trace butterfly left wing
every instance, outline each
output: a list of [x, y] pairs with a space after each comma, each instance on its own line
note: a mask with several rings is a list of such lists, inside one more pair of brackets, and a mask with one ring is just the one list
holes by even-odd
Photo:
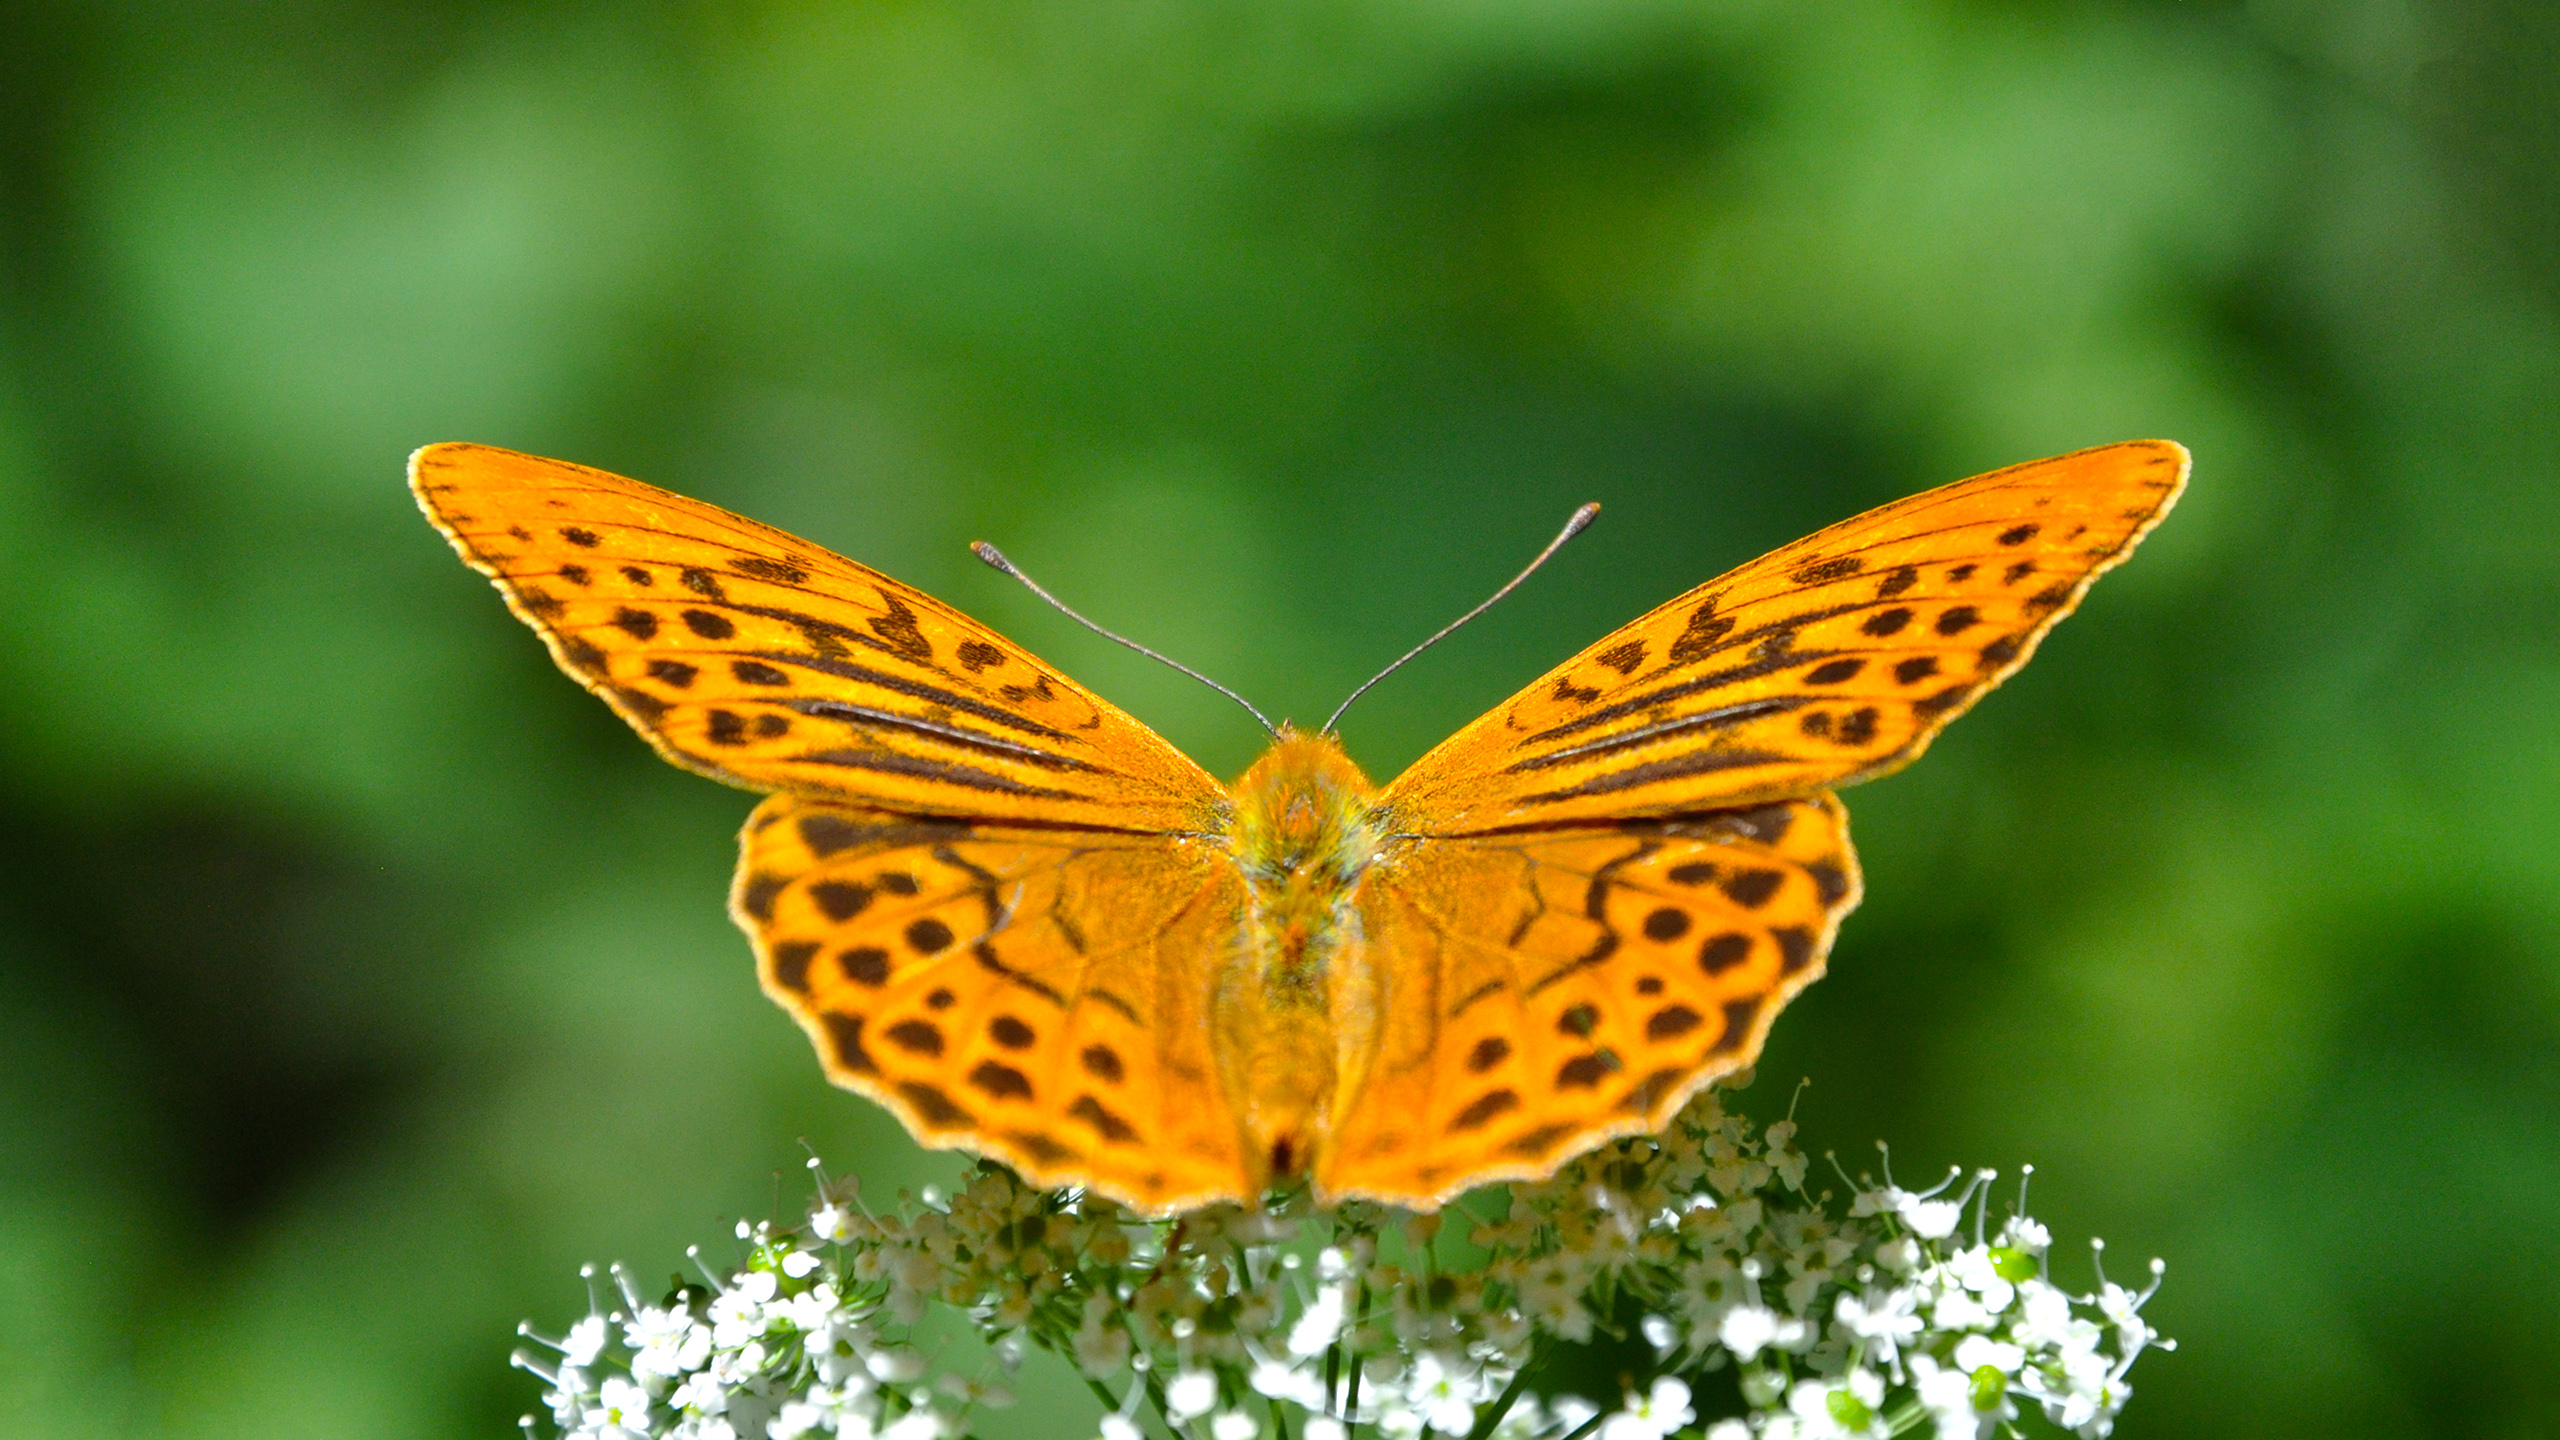
[[1357, 898], [1369, 963], [1345, 967], [1366, 983], [1336, 990], [1337, 1028], [1368, 1039], [1366, 1071], [1340, 1079], [1341, 1106], [1313, 1175], [1322, 1198], [1356, 1197], [1428, 1209], [1475, 1185], [1539, 1176], [1612, 1136], [1656, 1130], [1700, 1087], [1753, 1062], [1776, 1012], [1821, 973], [1837, 925], [1859, 898], [1859, 878], [1841, 805], [1827, 794], [1716, 814], [1572, 830], [1410, 841], [1364, 876]]
[[1694, 589], [1603, 639], [1427, 753], [1389, 787], [1383, 800], [1401, 832], [1438, 835], [1671, 814], [1771, 800], [1876, 777], [1911, 761], [1949, 721], [2026, 662], [2040, 640], [2164, 515], [2185, 484], [2187, 452], [2169, 441], [2137, 441], [2015, 466], [1911, 496], [1823, 530]]
[[765, 990], [808, 1031], [830, 1080], [890, 1108], [920, 1144], [996, 1157], [1039, 1186], [1085, 1185], [1151, 1214], [1252, 1197], [1238, 1126], [1220, 1087], [1211, 1042], [1212, 968], [1241, 944], [1242, 876], [1225, 852], [1204, 844], [1126, 833], [1059, 830], [892, 815], [780, 795], [764, 801], [746, 823], [732, 912], [753, 941]]
[[1217, 830], [1226, 798], [1216, 781], [1154, 732], [984, 626], [911, 587], [792, 535], [685, 496], [591, 468], [475, 444], [425, 446], [411, 458], [412, 487], [422, 507], [468, 563], [496, 582], [512, 610], [542, 636], [561, 668], [607, 702], [671, 762], [747, 789], [793, 791], [912, 813], [1151, 831]]

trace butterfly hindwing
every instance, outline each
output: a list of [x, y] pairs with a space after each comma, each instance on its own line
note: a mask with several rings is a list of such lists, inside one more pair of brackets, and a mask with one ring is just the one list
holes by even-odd
[[1343, 1111], [1315, 1176], [1321, 1191], [1427, 1208], [1474, 1184], [1540, 1176], [1608, 1137], [1656, 1129], [1700, 1086], [1753, 1062], [1775, 1013], [1821, 973], [1834, 931], [1860, 894], [1843, 808], [1828, 794], [1734, 811], [1620, 826], [1414, 842], [1362, 884], [1358, 900], [1376, 977], [1377, 1035], [1364, 1073], [1345, 1076]]
[[733, 910], [754, 941], [765, 989], [807, 1029], [832, 1080], [888, 1106], [923, 1144], [995, 1156], [1040, 1185], [1086, 1184], [1151, 1214], [1250, 1196], [1235, 1122], [1223, 1099], [1209, 1042], [1212, 963], [1237, 948], [1242, 880], [1223, 855], [1128, 833], [1051, 831], [884, 814], [776, 795], [757, 808], [745, 829]]
[[1876, 777], [1914, 759], [1945, 724], [2024, 663], [2045, 633], [2073, 609], [2097, 575], [2121, 561], [2176, 500], [2189, 466], [2185, 450], [2168, 442], [2142, 440], [1995, 471], [1899, 501], [1818, 532], [1692, 590], [1593, 645], [1424, 756], [1389, 787], [1386, 798], [1400, 830], [1437, 835], [1665, 814], [1773, 799]]
[[713, 506], [601, 471], [484, 446], [444, 443], [412, 456], [412, 490], [467, 562], [495, 581], [516, 613], [542, 635], [562, 668], [608, 702], [672, 761], [736, 785], [834, 798], [921, 814], [1011, 818], [1156, 831], [1216, 829], [1224, 792], [1207, 773], [1145, 727], [985, 627], [914, 589], [795, 537]]

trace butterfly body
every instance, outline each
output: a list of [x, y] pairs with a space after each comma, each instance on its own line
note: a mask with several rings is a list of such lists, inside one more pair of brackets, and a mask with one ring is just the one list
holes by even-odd
[[890, 1109], [921, 1143], [996, 1157], [1042, 1185], [1084, 1185], [1151, 1214], [1258, 1197], [1272, 1182], [1304, 1176], [1321, 1202], [1356, 1197], [1430, 1210], [1473, 1184], [1541, 1176], [1608, 1137], [1657, 1130], [1695, 1090], [1752, 1062], [1775, 1016], [1821, 969], [1861, 883], [1836, 788], [1895, 770], [2008, 674], [2169, 509], [2187, 476], [2180, 446], [2140, 440], [2012, 467], [1904, 499], [1804, 538], [1675, 598], [1574, 656], [1377, 788], [1330, 735], [1285, 731], [1234, 787], [1223, 786], [1146, 727], [970, 617], [865, 566], [718, 508], [601, 471], [477, 445], [433, 445], [412, 456], [412, 487], [432, 521], [544, 639], [556, 661], [678, 764], [768, 795], [745, 823], [731, 910], [754, 944], [762, 986], [809, 1033], [828, 1077]]
[[1284, 726], [1280, 737], [1236, 784], [1227, 852], [1247, 883], [1250, 898], [1236, 953], [1218, 983], [1223, 1080], [1244, 1128], [1243, 1150], [1265, 1184], [1320, 1160], [1347, 1040], [1355, 1050], [1359, 1041], [1337, 1021], [1336, 986], [1353, 995], [1371, 990], [1356, 968], [1370, 963], [1353, 896], [1388, 844], [1371, 783], [1332, 736], [1302, 734]]

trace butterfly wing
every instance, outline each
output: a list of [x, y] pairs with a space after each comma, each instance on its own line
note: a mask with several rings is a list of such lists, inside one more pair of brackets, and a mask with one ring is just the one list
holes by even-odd
[[777, 794], [761, 804], [746, 824], [733, 912], [753, 940], [765, 989], [808, 1030], [831, 1080], [886, 1105], [929, 1148], [959, 1148], [1005, 1161], [1037, 1186], [1083, 1184], [1154, 1215], [1252, 1195], [1238, 1128], [1220, 1087], [1210, 1044], [1210, 969], [1242, 944], [1243, 879], [1231, 860], [1213, 846], [1107, 831], [1077, 832], [900, 816]]
[[1401, 831], [1437, 835], [1668, 814], [1769, 800], [1877, 777], [1915, 759], [1945, 724], [2025, 662], [2045, 633], [2161, 519], [2184, 486], [2188, 452], [2172, 442], [2140, 440], [1995, 471], [1892, 503], [1788, 545], [1673, 600], [1595, 644], [1426, 754], [1390, 786], [1384, 799]]
[[1344, 1083], [1349, 1099], [1314, 1177], [1322, 1192], [1428, 1209], [1477, 1184], [1548, 1175], [1563, 1161], [1613, 1136], [1658, 1129], [1700, 1086], [1753, 1062], [1775, 1013], [1822, 970], [1836, 926], [1858, 899], [1860, 883], [1841, 805], [1826, 794], [1693, 818], [1417, 842], [1364, 879], [1357, 901], [1374, 962], [1361, 968], [1377, 989], [1354, 1002], [1380, 1018], [1366, 1073]]
[[494, 580], [515, 613], [541, 634], [562, 669], [605, 700], [671, 761], [736, 786], [834, 798], [916, 814], [1027, 820], [1143, 831], [1218, 831], [1225, 793], [1212, 777], [1144, 726], [973, 620], [884, 575], [785, 533], [710, 505], [604, 472], [485, 446], [442, 443], [412, 455], [412, 486], [422, 507], [468, 563]]

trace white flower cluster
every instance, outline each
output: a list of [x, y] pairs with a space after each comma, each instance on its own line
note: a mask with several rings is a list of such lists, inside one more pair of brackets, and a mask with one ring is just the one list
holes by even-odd
[[[2070, 1294], [2048, 1279], [2046, 1230], [2020, 1212], [1989, 1232], [1988, 1172], [1917, 1194], [1886, 1183], [1859, 1188], [1844, 1209], [1808, 1192], [1790, 1121], [1756, 1135], [1710, 1091], [1661, 1135], [1606, 1145], [1538, 1185], [1515, 1187], [1499, 1220], [1461, 1208], [1418, 1217], [1359, 1203], [1319, 1211], [1298, 1195], [1147, 1222], [1094, 1195], [1031, 1190], [1002, 1168], [983, 1164], [963, 1192], [879, 1215], [862, 1208], [851, 1181], [826, 1182], [804, 1227], [740, 1226], [744, 1264], [648, 1303], [625, 1271], [545, 1358], [519, 1351], [516, 1363], [544, 1378], [558, 1434], [602, 1440], [938, 1440], [967, 1433], [978, 1409], [1010, 1403], [997, 1379], [1036, 1347], [1065, 1358], [1105, 1407], [1100, 1440], [1462, 1440], [1812, 1440], [1899, 1435], [1932, 1424], [1940, 1440], [1974, 1440], [2009, 1427], [2025, 1404], [2079, 1436], [2105, 1436], [2129, 1395], [2125, 1371], [2158, 1338], [2138, 1314], [2152, 1289]], [[936, 1308], [962, 1316], [993, 1344], [993, 1359], [969, 1377], [937, 1364], [919, 1326]], [[1642, 1383], [1597, 1403], [1573, 1392], [1596, 1373]]]

